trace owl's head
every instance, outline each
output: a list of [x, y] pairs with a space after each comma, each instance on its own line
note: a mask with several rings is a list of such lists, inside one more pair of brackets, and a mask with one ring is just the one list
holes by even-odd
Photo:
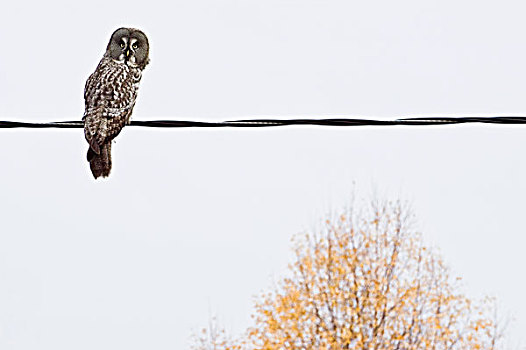
[[106, 54], [113, 59], [120, 62], [133, 65], [136, 65], [143, 68], [149, 63], [149, 44], [146, 35], [140, 30], [132, 28], [118, 28], [112, 35], [107, 47]]

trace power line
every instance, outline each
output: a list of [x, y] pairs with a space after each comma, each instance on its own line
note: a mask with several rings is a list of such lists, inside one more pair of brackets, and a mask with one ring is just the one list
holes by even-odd
[[[260, 127], [269, 127], [299, 125], [334, 126], [393, 126], [397, 125], [414, 126], [440, 125], [476, 123], [495, 124], [526, 124], [526, 117], [516, 116], [497, 116], [493, 117], [423, 117], [403, 118], [391, 120], [371, 119], [334, 118], [324, 119], [248, 119], [218, 122], [200, 122], [194, 121], [172, 120], [131, 121], [130, 126], [165, 128], [180, 128], [197, 127], [204, 128], [227, 127], [241, 127], [245, 128]], [[0, 128], [83, 128], [84, 124], [83, 121], [66, 121], [39, 123], [31, 122], [0, 121]]]

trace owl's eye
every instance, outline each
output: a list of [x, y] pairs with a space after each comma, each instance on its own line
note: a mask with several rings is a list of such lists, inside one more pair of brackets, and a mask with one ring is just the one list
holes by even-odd
[[125, 45], [124, 41], [121, 41], [120, 43], [120, 47], [123, 48], [125, 47]]
[[137, 49], [138, 48], [138, 44], [137, 43], [133, 43], [132, 46], [133, 49]]

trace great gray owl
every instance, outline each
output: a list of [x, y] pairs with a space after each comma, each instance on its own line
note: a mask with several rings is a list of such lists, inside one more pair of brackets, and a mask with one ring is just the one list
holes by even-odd
[[139, 84], [143, 70], [149, 62], [149, 44], [146, 36], [141, 30], [130, 28], [119, 28], [112, 35], [104, 55], [93, 74], [87, 80], [84, 93], [85, 105], [85, 111], [83, 116], [85, 137], [89, 145], [87, 156], [94, 178], [109, 176], [112, 164], [111, 157], [111, 142], [129, 122], [136, 100]]

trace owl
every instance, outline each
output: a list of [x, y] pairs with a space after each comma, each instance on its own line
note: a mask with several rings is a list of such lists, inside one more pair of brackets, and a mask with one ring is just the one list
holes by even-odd
[[135, 104], [143, 69], [149, 62], [149, 44], [146, 36], [141, 30], [130, 28], [119, 28], [113, 33], [102, 58], [94, 72], [87, 80], [84, 91], [85, 111], [83, 116], [85, 137], [89, 145], [87, 156], [91, 171], [95, 179], [108, 176], [111, 170], [112, 163], [111, 156], [111, 142], [121, 131], [124, 126], [129, 123], [133, 108]]

